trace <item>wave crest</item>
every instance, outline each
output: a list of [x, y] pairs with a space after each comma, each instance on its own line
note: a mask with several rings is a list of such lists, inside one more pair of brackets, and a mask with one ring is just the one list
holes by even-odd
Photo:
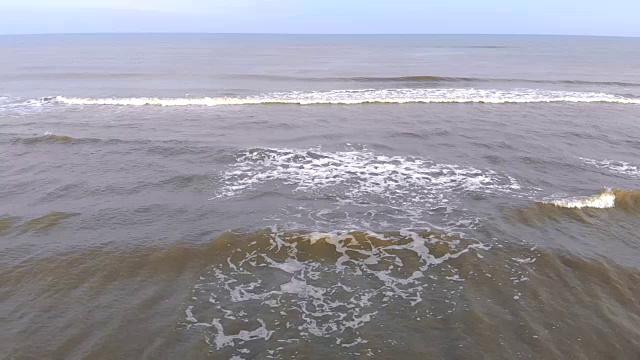
[[591, 196], [562, 199], [548, 201], [544, 201], [541, 203], [553, 205], [559, 207], [574, 209], [589, 208], [598, 208], [602, 209], [615, 207], [616, 201], [616, 195], [613, 191], [608, 189], [599, 194]]
[[633, 212], [640, 212], [640, 190], [607, 189], [593, 196], [579, 197], [547, 201], [541, 202], [544, 204], [549, 204], [558, 207], [573, 209], [592, 208], [600, 209], [617, 208]]
[[15, 140], [18, 142], [29, 145], [44, 143], [61, 143], [65, 144], [78, 142], [79, 139], [64, 135], [57, 135], [50, 132], [46, 132], [43, 136], [31, 137], [22, 138]]
[[623, 214], [640, 215], [640, 190], [606, 189], [599, 193], [589, 196], [564, 198], [560, 199], [551, 199], [537, 202], [532, 206], [522, 208], [512, 209], [505, 214], [507, 218], [523, 223], [530, 226], [535, 226], [550, 221], [560, 222], [566, 219], [571, 219], [584, 224], [592, 224], [596, 221], [604, 216], [613, 216], [612, 211], [616, 211], [619, 215]]

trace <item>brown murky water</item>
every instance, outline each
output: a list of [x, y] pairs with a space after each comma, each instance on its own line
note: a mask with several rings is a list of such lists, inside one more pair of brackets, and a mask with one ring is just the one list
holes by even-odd
[[636, 39], [566, 37], [426, 36], [344, 36], [90, 35], [0, 37], [0, 308], [0, 353], [5, 359], [57, 358], [378, 359], [512, 359], [517, 358], [640, 359], [640, 249], [640, 42]]

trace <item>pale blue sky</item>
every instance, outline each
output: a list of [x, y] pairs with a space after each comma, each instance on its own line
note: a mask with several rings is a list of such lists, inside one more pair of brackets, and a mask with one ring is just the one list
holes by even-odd
[[640, 36], [640, 0], [523, 0], [436, 0], [224, 0], [19, 0], [0, 0], [0, 34], [37, 33], [155, 32], [272, 33], [378, 33], [515, 34], [562, 34]]

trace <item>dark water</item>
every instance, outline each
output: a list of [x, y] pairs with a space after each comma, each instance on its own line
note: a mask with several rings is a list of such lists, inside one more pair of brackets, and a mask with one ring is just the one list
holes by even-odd
[[640, 77], [640, 40], [617, 38], [505, 36], [271, 36], [221, 35], [77, 35], [0, 37], [0, 353], [7, 358], [95, 358], [336, 359], [517, 358], [636, 359], [640, 357]]

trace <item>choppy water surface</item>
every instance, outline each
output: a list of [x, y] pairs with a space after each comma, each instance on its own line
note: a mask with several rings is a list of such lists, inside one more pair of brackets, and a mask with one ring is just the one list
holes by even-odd
[[0, 174], [0, 310], [0, 349], [7, 358], [212, 358], [228, 359], [461, 358], [638, 358], [640, 354], [640, 114], [640, 42], [636, 39], [570, 37], [470, 36], [73, 35], [0, 37], [0, 143], [3, 170]]

